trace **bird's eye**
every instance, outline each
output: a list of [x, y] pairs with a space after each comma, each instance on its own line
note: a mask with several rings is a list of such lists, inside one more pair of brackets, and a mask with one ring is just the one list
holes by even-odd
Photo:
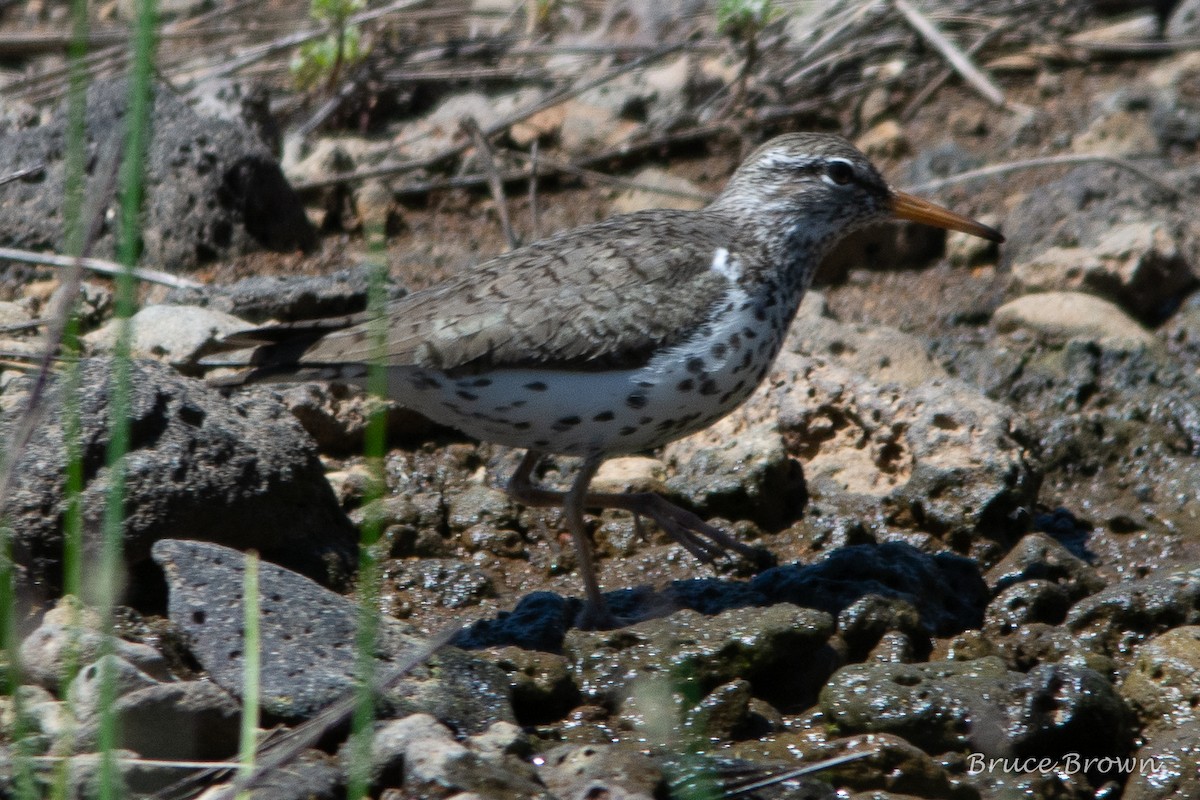
[[825, 176], [829, 182], [841, 186], [847, 185], [853, 181], [855, 175], [854, 170], [849, 162], [840, 160], [832, 160], [827, 163]]

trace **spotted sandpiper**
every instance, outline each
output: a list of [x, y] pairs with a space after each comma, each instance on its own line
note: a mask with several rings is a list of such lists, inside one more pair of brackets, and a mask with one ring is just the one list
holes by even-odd
[[[912, 220], [1001, 242], [1003, 237], [991, 228], [889, 186], [863, 154], [839, 136], [794, 133], [773, 139], [752, 152], [711, 205], [697, 211], [653, 210], [623, 215], [567, 231], [494, 258], [458, 278], [390, 303], [385, 312], [386, 341], [380, 346], [371, 321], [362, 316], [262, 328], [238, 334], [230, 344], [255, 345], [237, 382], [328, 379], [361, 382], [373, 357], [383, 360], [390, 395], [410, 408], [479, 439], [528, 450], [508, 485], [510, 496], [528, 506], [561, 507], [574, 541], [586, 593], [581, 625], [611, 623], [594, 569], [583, 509], [615, 508], [651, 519], [697, 558], [710, 561], [730, 551], [751, 557], [758, 552], [654, 493], [590, 493], [590, 483], [605, 458], [650, 449], [707, 427], [743, 402], [766, 376], [823, 254], [839, 239], [866, 224], [890, 218]], [[544, 453], [580, 457], [583, 463], [567, 492], [536, 487], [531, 474]]]

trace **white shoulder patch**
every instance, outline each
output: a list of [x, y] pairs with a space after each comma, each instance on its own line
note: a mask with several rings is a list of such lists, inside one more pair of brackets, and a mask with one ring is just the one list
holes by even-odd
[[718, 248], [714, 253], [711, 269], [715, 272], [723, 276], [731, 282], [737, 282], [742, 276], [742, 270], [740, 265], [736, 259], [731, 258], [727, 248]]

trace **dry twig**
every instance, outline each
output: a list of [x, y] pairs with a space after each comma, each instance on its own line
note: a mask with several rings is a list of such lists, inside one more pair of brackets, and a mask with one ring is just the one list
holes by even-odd
[[520, 242], [512, 226], [502, 180], [495, 161], [494, 149], [477, 122], [472, 116], [463, 120], [462, 125], [474, 142], [476, 155], [480, 162], [495, 204], [499, 222], [510, 249], [519, 248]]
[[[90, 271], [109, 276], [117, 276], [126, 269], [118, 263], [102, 259], [86, 257], [78, 259], [67, 256], [0, 247], [0, 260], [5, 260], [63, 268], [72, 268], [77, 264]], [[157, 270], [145, 268], [133, 268], [132, 273], [135, 278], [145, 282], [158, 284], [174, 288], [194, 289], [203, 288], [203, 284]]]
[[1066, 154], [1064, 155], [1041, 157], [992, 165], [946, 177], [927, 181], [909, 188], [915, 192], [931, 192], [953, 185], [1034, 168], [1095, 163], [1105, 164], [1131, 172], [1175, 199], [1180, 198], [1180, 191], [1126, 159], [1099, 154]]
[[970, 57], [946, 37], [935, 24], [906, 0], [892, 0], [894, 7], [901, 13], [912, 28], [941, 53], [953, 68], [961, 76], [985, 98], [994, 105], [1005, 108], [1007, 104], [1002, 91], [991, 79], [975, 66]]

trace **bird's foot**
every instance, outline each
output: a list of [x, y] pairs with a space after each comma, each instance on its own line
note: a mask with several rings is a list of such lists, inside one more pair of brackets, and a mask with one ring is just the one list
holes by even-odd
[[641, 517], [645, 516], [655, 521], [661, 529], [699, 560], [710, 563], [721, 557], [735, 553], [756, 564], [763, 564], [771, 557], [763, 549], [744, 544], [690, 512], [673, 504], [655, 493], [631, 493], [618, 495], [588, 496], [585, 501], [590, 505], [594, 499], [599, 506], [621, 508], [633, 513], [636, 531], [642, 535]]

